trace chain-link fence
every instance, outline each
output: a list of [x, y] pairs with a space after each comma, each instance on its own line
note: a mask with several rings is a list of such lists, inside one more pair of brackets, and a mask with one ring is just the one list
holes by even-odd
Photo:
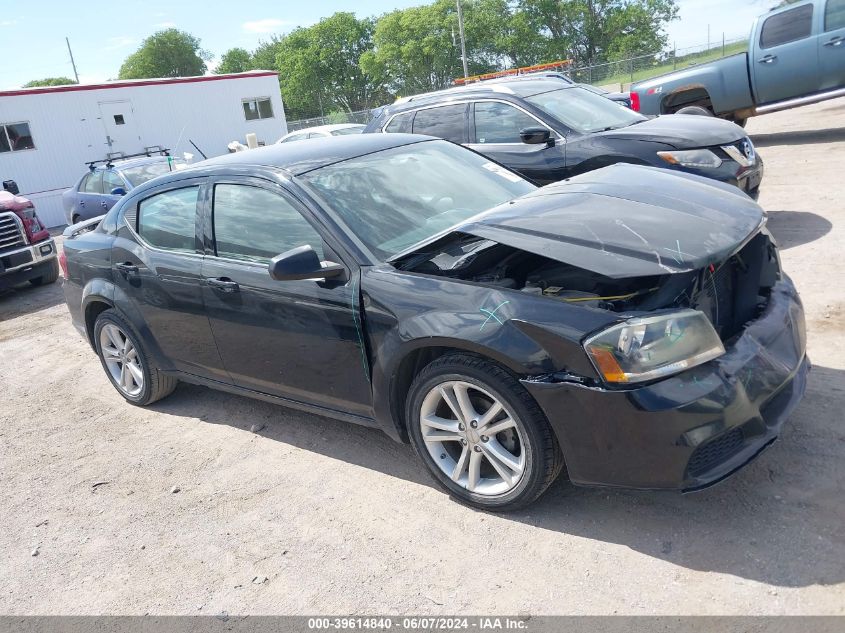
[[348, 123], [367, 124], [372, 117], [371, 110], [362, 110], [353, 112], [333, 112], [326, 116], [316, 117], [291, 121], [287, 121], [288, 132], [292, 132], [300, 129], [324, 125]]
[[621, 60], [600, 64], [583, 66], [571, 69], [568, 73], [576, 82], [600, 85], [619, 85], [624, 88], [632, 83], [690, 66], [708, 62], [727, 56], [747, 51], [747, 38], [737, 38], [727, 39], [723, 38], [717, 42], [679, 49], [643, 54]]

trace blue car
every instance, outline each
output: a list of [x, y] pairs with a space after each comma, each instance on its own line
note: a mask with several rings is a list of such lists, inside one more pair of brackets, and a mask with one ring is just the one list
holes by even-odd
[[134, 188], [156, 177], [187, 166], [184, 160], [163, 155], [107, 161], [100, 165], [93, 164], [74, 186], [64, 192], [62, 197], [65, 214], [69, 224], [75, 223], [105, 214], [120, 198]]

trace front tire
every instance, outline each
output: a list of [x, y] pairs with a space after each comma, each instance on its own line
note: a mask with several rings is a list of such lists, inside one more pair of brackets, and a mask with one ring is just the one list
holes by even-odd
[[108, 309], [98, 315], [94, 329], [94, 336], [97, 352], [107, 376], [117, 390], [128, 402], [141, 406], [149, 405], [171, 394], [178, 384], [178, 380], [161, 372], [151, 364], [151, 360], [139, 338], [121, 315], [113, 309]]
[[431, 362], [414, 380], [406, 401], [406, 418], [412, 445], [439, 484], [460, 501], [486, 510], [513, 510], [531, 503], [543, 493], [559, 474], [563, 465], [562, 456], [555, 436], [543, 412], [515, 377], [503, 368], [483, 358], [466, 354], [449, 354]]

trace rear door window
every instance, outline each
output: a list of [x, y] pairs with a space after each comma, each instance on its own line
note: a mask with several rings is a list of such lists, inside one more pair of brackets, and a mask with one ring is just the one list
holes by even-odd
[[825, 32], [845, 28], [845, 0], [828, 0], [825, 11], [825, 19], [824, 28]]
[[89, 174], [85, 179], [80, 188], [80, 191], [91, 194], [103, 194], [103, 172], [99, 170]]
[[160, 249], [179, 252], [192, 253], [196, 252], [196, 215], [199, 187], [196, 186], [167, 191], [147, 198], [139, 204], [138, 221], [138, 233], [149, 244]]
[[760, 43], [761, 48], [765, 49], [774, 47], [809, 37], [812, 31], [813, 5], [807, 4], [778, 14], [766, 19], [761, 30]]
[[456, 104], [445, 106], [435, 107], [417, 111], [413, 123], [412, 129], [414, 134], [423, 134], [441, 138], [457, 143], [466, 143], [466, 116], [467, 104]]
[[414, 114], [414, 112], [407, 112], [395, 116], [385, 128], [385, 131], [391, 133], [411, 133]]

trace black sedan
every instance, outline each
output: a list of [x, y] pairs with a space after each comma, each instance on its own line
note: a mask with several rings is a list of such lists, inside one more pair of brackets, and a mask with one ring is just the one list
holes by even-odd
[[481, 83], [405, 98], [393, 105], [381, 109], [365, 129], [365, 133], [394, 132], [432, 135], [465, 145], [504, 165], [537, 184], [544, 185], [612, 164], [623, 163], [646, 165], [700, 175], [736, 186], [751, 196], [757, 198], [763, 175], [763, 163], [743, 129], [732, 123], [706, 116], [670, 115], [649, 119], [582, 86], [566, 84], [559, 79], [522, 77]]
[[409, 135], [362, 135], [279, 145], [225, 156], [151, 181], [127, 194], [101, 221], [75, 225], [64, 232], [65, 293], [73, 322], [99, 356], [108, 379], [128, 402], [145, 406], [171, 393], [180, 381], [202, 384], [381, 429], [398, 441], [410, 441], [437, 481], [458, 499], [484, 508], [504, 509], [526, 504], [541, 494], [565, 467], [574, 484], [693, 490], [721, 480], [768, 447], [803, 394], [808, 368], [802, 306], [792, 283], [780, 270], [778, 253], [759, 206], [736, 189], [701, 178], [623, 164], [540, 189], [480, 155], [444, 141]]

